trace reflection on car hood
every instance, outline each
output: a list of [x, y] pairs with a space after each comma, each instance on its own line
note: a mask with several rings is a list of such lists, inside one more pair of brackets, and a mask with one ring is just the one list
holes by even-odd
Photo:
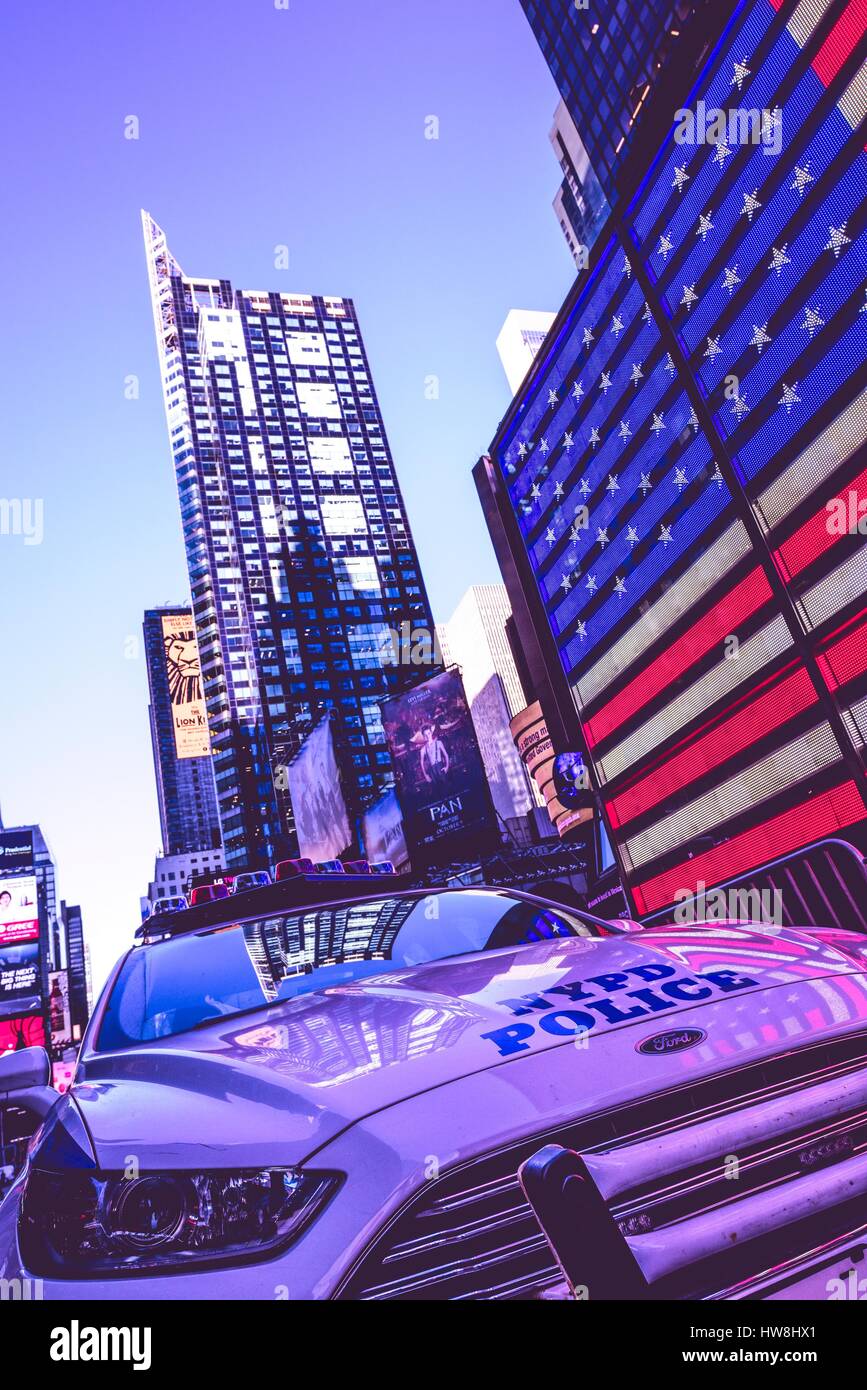
[[120, 1168], [135, 1154], [143, 1168], [168, 1164], [183, 1167], [299, 1162], [360, 1118], [431, 1088], [575, 1041], [577, 1033], [589, 1034], [583, 1065], [581, 1109], [603, 1107], [618, 1078], [593, 1065], [593, 1038], [625, 1033], [618, 1051], [625, 1071], [635, 1065], [636, 1045], [674, 1028], [683, 1012], [705, 1016], [719, 1041], [719, 1053], [744, 1050], [745, 1034], [760, 1048], [775, 1038], [782, 1044], [867, 1022], [867, 983], [862, 976], [867, 940], [839, 932], [825, 938], [778, 928], [670, 927], [618, 938], [560, 940], [436, 962], [309, 994], [243, 1017], [228, 1017], [202, 1029], [118, 1053], [87, 1057], [84, 1081], [74, 1089], [104, 1168]]

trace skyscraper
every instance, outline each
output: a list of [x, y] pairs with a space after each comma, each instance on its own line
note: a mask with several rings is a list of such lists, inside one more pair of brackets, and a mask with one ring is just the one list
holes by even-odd
[[[678, 896], [726, 881], [831, 836], [867, 849], [867, 538], [867, 437], [864, 189], [867, 173], [862, 122], [867, 111], [863, 5], [750, 0], [720, 18], [716, 42], [700, 72], [680, 75], [692, 88], [686, 120], [661, 124], [653, 160], [562, 309], [544, 360], [540, 356], [476, 473], [508, 584], [517, 588], [516, 617], [529, 616], [534, 677], [589, 759], [632, 912], [668, 911]], [[718, 111], [725, 138], [708, 139], [702, 122]]]
[[558, 106], [550, 136], [550, 140], [564, 176], [561, 186], [555, 198], [553, 206], [571, 253], [579, 270], [586, 268], [588, 254], [610, 209], [589, 160], [587, 152], [576, 125], [565, 103], [561, 101]]
[[589, 158], [590, 171], [580, 181], [593, 177], [610, 203], [616, 200], [618, 174], [629, 153], [638, 118], [671, 63], [683, 61], [681, 40], [710, 0], [521, 0], [521, 4]]
[[221, 839], [211, 754], [201, 686], [201, 674], [192, 613], [188, 605], [146, 610], [143, 627], [150, 699], [149, 712], [163, 851], [166, 856], [219, 847]]
[[514, 309], [509, 311], [497, 339], [497, 349], [512, 393], [517, 392], [557, 316], [552, 312]]
[[145, 243], [169, 430], [178, 486], [227, 868], [267, 866], [295, 848], [286, 767], [304, 737], [328, 710], [337, 718], [353, 813], [373, 801], [393, 779], [378, 707], [383, 694], [400, 688], [411, 668], [383, 663], [399, 644], [389, 636], [405, 622], [434, 634], [431, 615], [353, 303], [343, 298], [233, 289], [228, 280], [184, 276], [154, 219], [143, 213]]

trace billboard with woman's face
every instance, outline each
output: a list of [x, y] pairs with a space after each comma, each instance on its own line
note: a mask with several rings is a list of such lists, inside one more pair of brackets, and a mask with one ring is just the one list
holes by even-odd
[[352, 832], [343, 793], [341, 777], [334, 745], [332, 722], [326, 718], [312, 730], [288, 768], [288, 783], [300, 855], [318, 862], [337, 858], [349, 848], [352, 842]]
[[394, 765], [397, 792], [414, 867], [469, 859], [489, 849], [497, 841], [495, 816], [483, 764], [459, 671], [452, 669], [436, 675], [414, 689], [384, 702], [381, 707], [383, 725]]

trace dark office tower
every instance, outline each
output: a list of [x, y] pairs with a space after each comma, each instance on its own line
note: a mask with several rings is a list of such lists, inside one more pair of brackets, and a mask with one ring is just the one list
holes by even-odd
[[221, 844], [219, 819], [198, 652], [191, 608], [184, 606], [146, 610], [143, 627], [150, 699], [149, 714], [164, 855], [182, 854], [217, 847]]
[[610, 204], [616, 201], [618, 174], [628, 155], [639, 115], [653, 97], [670, 65], [676, 64], [683, 37], [709, 6], [707, 0], [584, 0], [520, 0], [588, 157], [592, 172], [580, 181], [593, 189], [593, 174]]
[[352, 301], [302, 294], [234, 290], [229, 281], [185, 276], [171, 254], [162, 231], [145, 212], [144, 233], [170, 437], [176, 471], [227, 868], [267, 866], [295, 848], [286, 766], [314, 724], [329, 712], [335, 717], [351, 812], [365, 808], [393, 780], [378, 707], [380, 699], [420, 671], [400, 664], [402, 631], [434, 628]]
[[61, 902], [60, 908], [66, 939], [66, 965], [68, 972], [68, 984], [71, 1028], [73, 1041], [77, 1042], [82, 1035], [90, 1014], [90, 988], [88, 960], [84, 938], [81, 908], [77, 905], [71, 905]]

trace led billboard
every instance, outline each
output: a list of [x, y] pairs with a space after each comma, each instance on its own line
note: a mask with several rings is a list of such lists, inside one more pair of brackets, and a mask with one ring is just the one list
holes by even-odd
[[201, 671], [196, 637], [191, 614], [164, 614], [161, 619], [166, 668], [172, 711], [176, 756], [180, 760], [209, 756], [211, 751], [206, 711], [203, 697]]
[[402, 811], [407, 840], [414, 867], [472, 857], [496, 842], [496, 822], [483, 764], [459, 671], [449, 670], [436, 675], [410, 691], [382, 702], [382, 721], [394, 765], [397, 795]]
[[337, 858], [349, 848], [352, 842], [352, 835], [335, 748], [331, 719], [325, 719], [312, 730], [288, 768], [288, 784], [298, 843], [299, 854], [316, 862]]
[[361, 831], [364, 855], [371, 863], [389, 861], [398, 870], [409, 865], [409, 855], [404, 831], [402, 811], [396, 793], [390, 789], [362, 816]]
[[39, 932], [37, 882], [34, 874], [0, 878], [0, 947], [38, 940]]
[[38, 941], [34, 940], [13, 944], [0, 944], [0, 1017], [13, 1013], [19, 1013], [39, 1008], [41, 1003], [40, 958]]
[[7, 1018], [0, 1018], [0, 1055], [9, 1051], [15, 1051], [34, 1046], [46, 1047], [44, 1020], [41, 1014], [24, 1015]]
[[0, 878], [12, 872], [32, 870], [34, 864], [32, 831], [28, 830], [18, 830], [4, 831], [0, 830]]
[[[680, 892], [748, 871], [825, 836], [846, 834], [864, 848], [867, 831], [863, 754], [867, 741], [867, 521], [865, 354], [867, 233], [859, 210], [867, 177], [863, 130], [867, 67], [856, 51], [864, 32], [863, 6], [747, 0], [730, 17], [687, 102], [691, 121], [678, 118], [615, 231], [600, 240], [592, 269], [578, 284], [493, 447], [578, 717], [634, 915], [665, 909]], [[725, 121], [724, 138], [705, 139], [701, 119], [712, 111]]]

